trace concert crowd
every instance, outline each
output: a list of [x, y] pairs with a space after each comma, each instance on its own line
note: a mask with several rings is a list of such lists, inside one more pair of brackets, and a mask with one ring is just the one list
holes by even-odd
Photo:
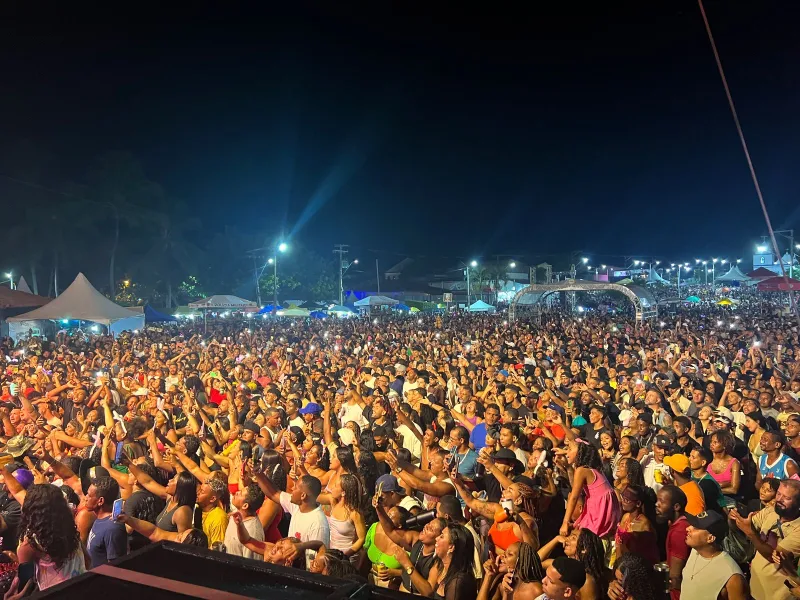
[[200, 322], [108, 336], [61, 332], [56, 340], [1, 341], [0, 456], [0, 587], [8, 600], [49, 588], [159, 541], [170, 541], [433, 598], [451, 600], [522, 600], [781, 599], [800, 597], [800, 401], [800, 337], [795, 319], [755, 303], [733, 311], [708, 305], [676, 309], [670, 316], [639, 324], [624, 316], [545, 314], [540, 322], [494, 315], [438, 315], [314, 320], [233, 318], [204, 332]]

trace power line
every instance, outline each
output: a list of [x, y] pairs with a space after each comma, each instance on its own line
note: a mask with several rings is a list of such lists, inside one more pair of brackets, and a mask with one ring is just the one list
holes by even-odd
[[[716, 45], [704, 7], [702, 0], [698, 0], [699, 7], [704, 24], [723, 85], [738, 135], [744, 151], [750, 172], [768, 229], [774, 250], [778, 258], [783, 278], [789, 289], [790, 305], [800, 326], [800, 316], [798, 312], [792, 287], [786, 272], [773, 228], [749, 151], [743, 131]], [[792, 258], [794, 251], [793, 247], [790, 251]]]

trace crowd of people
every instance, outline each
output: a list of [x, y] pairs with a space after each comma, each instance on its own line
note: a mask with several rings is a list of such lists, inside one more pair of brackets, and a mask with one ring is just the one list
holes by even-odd
[[[241, 319], [202, 333], [188, 326], [153, 328], [114, 337], [60, 334], [57, 340], [0, 341], [2, 372], [0, 459], [0, 582], [10, 598], [45, 589], [153, 543], [166, 540], [445, 600], [610, 599], [777, 599], [800, 597], [800, 476], [800, 335], [795, 321], [763, 309], [729, 311], [694, 308], [641, 325], [619, 317], [546, 315], [541, 323], [505, 321], [502, 315], [442, 315], [309, 321]], [[15, 575], [32, 562], [36, 575], [22, 590]]]

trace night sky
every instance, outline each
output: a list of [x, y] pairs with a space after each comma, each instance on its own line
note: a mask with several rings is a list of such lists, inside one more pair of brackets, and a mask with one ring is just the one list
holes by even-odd
[[[435, 14], [413, 10], [434, 3], [303, 3], [259, 13], [168, 14], [162, 5], [104, 22], [101, 17], [4, 18], [0, 30], [0, 130], [5, 141], [28, 138], [55, 156], [56, 177], [78, 178], [93, 157], [112, 150], [128, 150], [141, 159], [149, 176], [195, 208], [207, 225], [282, 228], [327, 253], [335, 242], [402, 253], [451, 255], [530, 254], [578, 250], [600, 254], [652, 255], [688, 261], [693, 256], [744, 256], [766, 230], [696, 2], [678, 0], [642, 2], [562, 3], [564, 12], [515, 12], [492, 5], [447, 4], [451, 9]], [[794, 28], [800, 17], [800, 2], [766, 0], [749, 2], [707, 0], [706, 6], [775, 227], [799, 226], [800, 40]], [[13, 165], [0, 165], [0, 173], [14, 176]]]

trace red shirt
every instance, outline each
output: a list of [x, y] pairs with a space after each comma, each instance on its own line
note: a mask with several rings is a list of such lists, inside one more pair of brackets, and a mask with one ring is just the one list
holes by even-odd
[[227, 396], [225, 394], [214, 388], [210, 390], [209, 403], [213, 404], [218, 406]]
[[[667, 564], [669, 564], [670, 559], [674, 557], [680, 560], [686, 561], [690, 553], [690, 549], [686, 543], [686, 531], [689, 525], [685, 516], [681, 516], [678, 520], [671, 524], [669, 528], [666, 540], [666, 550]], [[680, 600], [680, 589], [676, 590], [670, 590], [671, 600]]]

